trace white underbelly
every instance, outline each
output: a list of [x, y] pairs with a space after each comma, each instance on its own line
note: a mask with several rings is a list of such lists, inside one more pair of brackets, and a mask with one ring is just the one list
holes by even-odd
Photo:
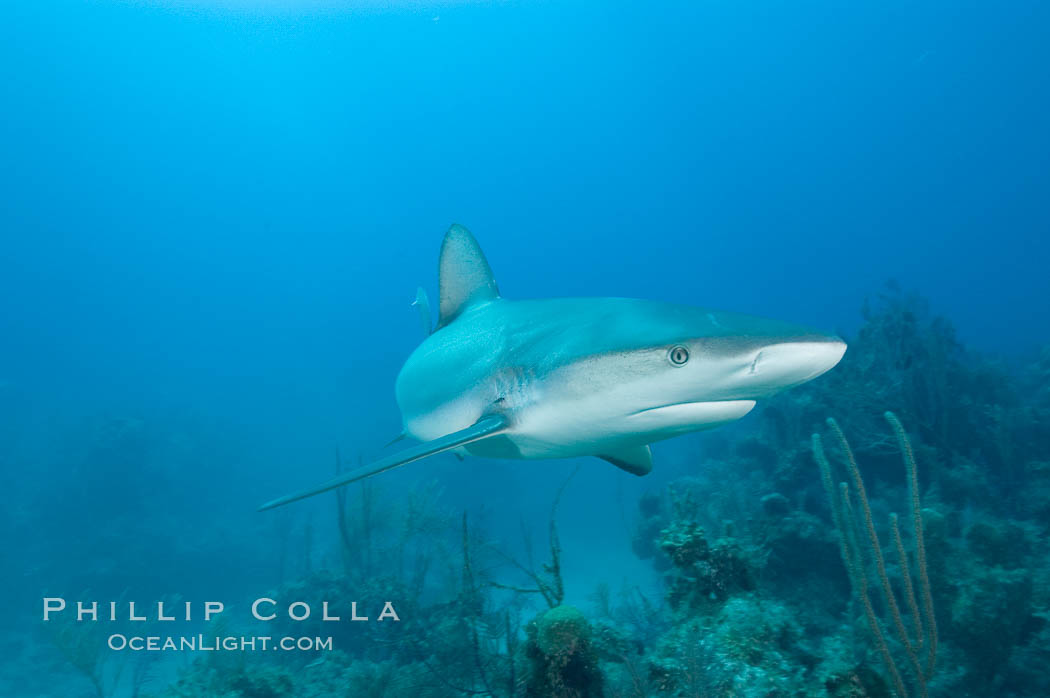
[[517, 447], [522, 458], [557, 458], [611, 453], [624, 447], [647, 444], [686, 433], [712, 428], [743, 417], [754, 407], [755, 402], [749, 400], [685, 403], [626, 413], [605, 401], [594, 399], [560, 406], [556, 404], [538, 406], [523, 412], [516, 421], [508, 437]]
[[[422, 413], [404, 416], [406, 435], [420, 441], [430, 441], [464, 429], [473, 424], [489, 409], [504, 410], [512, 420], [505, 434], [470, 445], [466, 450], [477, 455], [502, 458], [544, 459], [608, 454], [629, 446], [643, 445], [689, 432], [711, 428], [744, 417], [756, 404], [751, 400], [689, 402], [648, 409], [634, 409], [629, 406], [642, 402], [627, 385], [616, 394], [572, 395], [562, 398], [535, 385], [526, 390], [520, 385], [517, 391], [509, 391], [480, 386], [477, 390]], [[493, 396], [499, 396], [500, 402], [494, 403]]]
[[466, 428], [475, 423], [481, 417], [481, 409], [477, 400], [466, 397], [461, 398], [445, 403], [430, 411], [404, 416], [405, 435], [422, 442], [430, 441]]

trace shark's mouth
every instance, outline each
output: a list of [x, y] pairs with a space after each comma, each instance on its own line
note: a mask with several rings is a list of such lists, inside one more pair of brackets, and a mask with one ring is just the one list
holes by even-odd
[[755, 400], [727, 400], [729, 401], [684, 402], [640, 410], [629, 415], [630, 420], [654, 429], [699, 428], [714, 426], [741, 418], [755, 406]]

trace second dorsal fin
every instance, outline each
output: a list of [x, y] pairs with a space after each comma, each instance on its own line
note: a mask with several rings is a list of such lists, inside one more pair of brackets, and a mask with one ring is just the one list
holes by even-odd
[[498, 289], [490, 267], [474, 236], [464, 226], [453, 224], [444, 237], [439, 258], [439, 320], [437, 329], [447, 325], [470, 306], [499, 298]]
[[425, 291], [422, 287], [418, 287], [415, 300], [410, 305], [416, 307], [420, 322], [423, 332], [424, 338], [431, 334], [431, 323], [432, 323], [430, 306], [428, 297]]

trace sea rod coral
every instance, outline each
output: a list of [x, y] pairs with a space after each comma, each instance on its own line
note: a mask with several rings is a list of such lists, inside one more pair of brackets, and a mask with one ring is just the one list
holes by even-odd
[[[876, 530], [864, 483], [853, 452], [842, 430], [834, 419], [830, 418], [826, 422], [841, 449], [855, 493], [844, 480], [836, 488], [833, 483], [831, 464], [827, 457], [820, 434], [813, 434], [813, 452], [821, 471], [823, 484], [830, 502], [834, 521], [839, 533], [841, 555], [848, 572], [853, 591], [864, 612], [868, 627], [897, 694], [903, 698], [908, 695], [903, 676], [894, 658], [869, 593], [868, 563], [874, 568], [879, 588], [896, 637], [908, 660], [911, 678], [919, 695], [928, 696], [927, 684], [934, 670], [937, 650], [937, 629], [927, 567], [916, 463], [910, 442], [897, 416], [887, 410], [884, 415], [897, 438], [907, 473], [921, 608], [918, 600], [896, 513], [890, 514], [889, 525], [900, 571], [903, 594], [912, 623], [912, 636], [907, 629], [887, 571], [885, 558]], [[859, 513], [853, 508], [855, 499]]]

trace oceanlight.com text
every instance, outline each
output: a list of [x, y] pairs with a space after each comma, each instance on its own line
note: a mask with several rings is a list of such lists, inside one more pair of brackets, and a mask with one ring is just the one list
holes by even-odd
[[310, 652], [331, 651], [333, 647], [332, 637], [292, 637], [288, 636], [276, 638], [269, 636], [206, 636], [202, 634], [181, 636], [132, 636], [116, 633], [108, 637], [107, 644], [110, 649], [116, 651], [283, 651], [305, 651]]

